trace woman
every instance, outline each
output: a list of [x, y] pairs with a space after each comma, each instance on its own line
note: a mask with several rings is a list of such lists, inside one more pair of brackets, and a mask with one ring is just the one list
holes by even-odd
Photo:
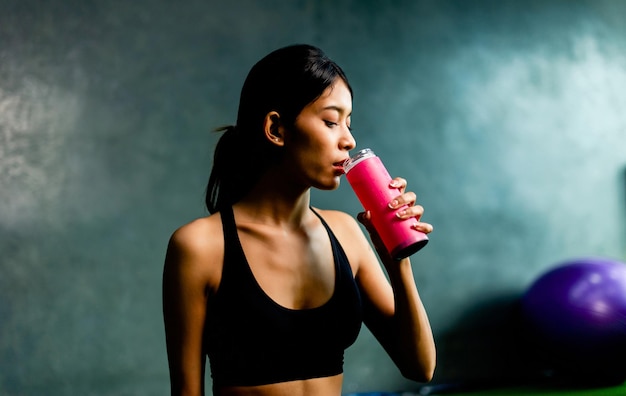
[[[337, 189], [349, 151], [356, 146], [351, 132], [352, 90], [342, 70], [316, 47], [295, 44], [272, 52], [252, 67], [242, 89], [236, 126], [226, 127], [217, 146], [207, 192], [207, 207], [212, 214], [183, 226], [172, 234], [166, 257], [163, 280], [163, 305], [172, 395], [199, 395], [204, 393], [205, 354], [209, 356], [214, 395], [251, 395], [328, 396], [341, 394], [344, 350], [355, 341], [363, 320], [407, 378], [423, 382], [431, 380], [435, 365], [435, 345], [427, 316], [416, 289], [409, 259], [392, 260], [369, 222], [369, 213], [360, 213], [358, 219], [365, 225], [389, 277], [389, 283], [376, 256], [357, 222], [351, 216], [337, 211], [316, 209], [310, 206], [310, 187], [326, 190]], [[430, 233], [433, 226], [419, 221], [424, 209], [415, 203], [415, 193], [405, 192], [406, 180], [397, 177], [391, 184], [402, 192], [390, 204], [390, 210], [408, 204], [399, 217], [417, 219], [416, 231]]]

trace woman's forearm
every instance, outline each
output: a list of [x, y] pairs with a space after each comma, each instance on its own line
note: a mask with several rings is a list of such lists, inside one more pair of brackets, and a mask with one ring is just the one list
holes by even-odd
[[421, 382], [427, 382], [432, 379], [436, 363], [436, 350], [432, 332], [427, 314], [419, 295], [414, 278], [409, 258], [398, 261], [386, 260], [385, 266], [394, 292], [395, 312], [392, 325], [395, 343], [393, 359], [405, 377]]

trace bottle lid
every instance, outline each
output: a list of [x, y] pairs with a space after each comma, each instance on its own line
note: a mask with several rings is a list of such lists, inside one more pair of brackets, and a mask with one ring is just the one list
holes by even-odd
[[368, 158], [375, 157], [373, 150], [366, 148], [359, 151], [354, 155], [350, 158], [345, 161], [343, 165], [345, 174], [351, 170], [351, 169], [363, 160]]

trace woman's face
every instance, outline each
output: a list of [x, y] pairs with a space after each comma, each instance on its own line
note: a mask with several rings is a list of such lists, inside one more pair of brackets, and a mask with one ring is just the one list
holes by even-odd
[[327, 88], [319, 98], [305, 107], [297, 117], [292, 131], [287, 131], [285, 138], [285, 149], [287, 172], [293, 172], [296, 180], [300, 179], [305, 185], [327, 190], [334, 189], [339, 186], [340, 178], [343, 173], [343, 163], [349, 156], [349, 150], [353, 149], [356, 144], [350, 130], [352, 106], [352, 96], [346, 84], [342, 79], [338, 78], [333, 84]]

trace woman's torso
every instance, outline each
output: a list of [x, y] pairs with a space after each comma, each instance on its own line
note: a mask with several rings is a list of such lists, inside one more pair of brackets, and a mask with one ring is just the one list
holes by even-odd
[[288, 232], [257, 224], [238, 222], [236, 227], [231, 213], [222, 213], [224, 236], [224, 262], [220, 284], [215, 295], [210, 298], [207, 313], [206, 337], [216, 395], [340, 395], [343, 366], [343, 351], [356, 340], [361, 323], [360, 296], [354, 280], [352, 269], [341, 246], [321, 217], [308, 226], [294, 232]]

